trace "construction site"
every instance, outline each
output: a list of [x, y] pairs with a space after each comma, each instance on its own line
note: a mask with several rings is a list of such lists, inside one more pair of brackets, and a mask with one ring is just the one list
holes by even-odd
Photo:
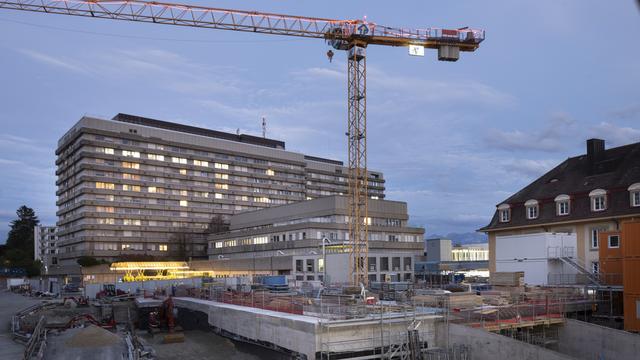
[[[416, 262], [422, 255], [424, 230], [407, 227], [406, 204], [385, 202], [368, 190], [383, 183], [379, 174], [370, 174], [367, 163], [367, 47], [406, 47], [410, 56], [425, 56], [425, 51], [436, 50], [438, 61], [456, 62], [463, 53], [474, 54], [485, 40], [485, 30], [467, 27], [412, 29], [383, 26], [365, 19], [330, 19], [134, 0], [0, 0], [0, 9], [79, 17], [240, 32], [320, 40], [328, 45], [327, 58], [331, 62], [337, 51], [345, 54], [347, 79], [346, 170], [330, 167], [331, 182], [343, 179], [345, 190], [318, 190], [318, 198], [346, 197], [344, 209], [308, 210], [309, 218], [299, 218], [301, 210], [290, 204], [303, 199], [309, 206], [323, 202], [300, 191], [300, 199], [253, 196], [250, 202], [279, 205], [272, 211], [237, 203], [249, 201], [248, 195], [235, 195], [226, 183], [232, 170], [248, 173], [245, 156], [224, 162], [213, 150], [196, 150], [149, 143], [165, 130], [189, 143], [185, 134], [232, 142], [231, 149], [247, 143], [274, 158], [253, 163], [260, 172], [254, 183], [270, 183], [268, 195], [291, 196], [292, 185], [269, 180], [281, 176], [304, 182], [305, 176], [293, 172], [303, 161], [284, 165], [273, 160], [285, 144], [266, 138], [263, 118], [263, 138], [229, 134], [119, 114], [120, 124], [88, 118], [82, 123], [102, 123], [92, 140], [104, 142], [107, 129], [128, 126], [123, 143], [89, 147], [100, 159], [97, 166], [120, 166], [126, 170], [96, 171], [101, 178], [90, 183], [98, 196], [68, 200], [78, 194], [65, 179], [72, 154], [85, 145], [77, 125], [61, 138], [58, 148], [60, 221], [76, 221], [60, 233], [65, 266], [80, 264], [80, 259], [95, 255], [101, 265], [83, 266], [80, 272], [56, 282], [56, 292], [46, 276], [8, 284], [9, 291], [0, 294], [0, 306], [12, 311], [9, 338], [25, 347], [19, 351], [23, 359], [201, 359], [222, 354], [230, 358], [323, 359], [491, 360], [496, 359], [637, 359], [640, 352], [639, 335], [614, 329], [620, 320], [619, 288], [600, 281], [585, 266], [577, 263], [577, 254], [549, 253], [550, 245], [542, 242], [544, 261], [562, 269], [574, 267], [572, 282], [545, 268], [540, 282], [524, 280], [540, 274], [521, 268], [528, 258], [507, 255], [509, 271], [491, 271], [490, 277], [474, 276], [462, 280], [436, 266], [416, 277]], [[168, 252], [172, 244], [157, 242], [165, 234], [158, 230], [146, 239], [140, 227], [202, 228], [212, 220], [213, 211], [193, 221], [197, 201], [206, 202], [209, 209], [226, 209], [224, 230], [202, 237], [182, 260], [127, 261], [114, 259], [128, 251]], [[183, 188], [178, 184], [215, 174], [200, 170], [215, 169], [216, 194]], [[65, 211], [83, 200], [94, 207], [96, 222], [81, 223], [83, 214]], [[341, 167], [341, 162], [302, 155], [303, 160]], [[334, 224], [335, 233], [324, 234], [316, 223], [344, 224], [347, 231]], [[143, 200], [107, 193], [102, 191], [143, 192]], [[498, 208], [501, 224], [511, 221], [511, 206]], [[146, 176], [155, 171], [183, 178], [173, 181]], [[568, 212], [568, 196], [558, 198], [558, 209]], [[253, 349], [243, 355], [225, 351], [245, 346]], [[291, 229], [304, 220], [314, 224], [314, 228]], [[116, 197], [127, 199], [120, 217]], [[169, 166], [177, 167], [171, 172], [163, 170], [165, 155]], [[141, 182], [161, 180], [163, 188]], [[376, 227], [396, 229], [373, 234]], [[120, 184], [120, 180], [138, 181], [142, 184]], [[109, 164], [112, 155], [124, 161]], [[549, 239], [570, 237], [553, 233]], [[162, 212], [173, 205], [179, 210]], [[578, 274], [587, 280], [574, 282]], [[279, 225], [286, 230], [271, 231]]]
[[13, 314], [11, 324], [12, 338], [25, 344], [24, 359], [48, 359], [79, 358], [92, 354], [92, 358], [163, 359], [179, 353], [184, 359], [199, 358], [197, 343], [201, 343], [207, 335], [267, 349], [273, 353], [272, 358], [311, 359], [484, 359], [519, 357], [525, 359], [589, 359], [595, 354], [604, 359], [634, 359], [638, 348], [637, 335], [585, 322], [596, 315], [606, 304], [578, 288], [530, 287], [522, 285], [522, 273], [497, 273], [493, 278], [492, 290], [455, 292], [429, 287], [424, 283], [392, 283], [372, 284], [374, 290], [346, 285], [321, 286], [316, 283], [291, 283], [283, 276], [232, 278], [193, 278], [120, 282], [115, 284], [100, 284], [101, 291], [87, 296], [84, 287], [48, 300], [49, 294], [17, 288], [2, 296], [24, 296], [35, 304]]

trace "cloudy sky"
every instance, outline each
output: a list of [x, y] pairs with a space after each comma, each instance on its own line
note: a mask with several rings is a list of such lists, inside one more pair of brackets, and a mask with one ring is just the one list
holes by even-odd
[[[605, 138], [608, 147], [640, 141], [640, 62], [639, 57], [640, 11], [633, 0], [601, 1], [592, 0], [486, 1], [404, 1], [395, 3], [372, 1], [188, 1], [196, 4], [343, 19], [364, 17], [381, 25], [418, 28], [471, 26], [486, 29], [487, 39], [476, 53], [464, 53], [457, 63], [437, 62], [433, 51], [423, 58], [409, 57], [405, 48], [370, 47], [368, 51], [368, 103], [369, 167], [385, 172], [388, 199], [408, 201], [413, 224], [426, 226], [428, 234], [472, 231], [488, 222], [496, 204], [565, 158], [586, 152], [584, 142], [589, 137]], [[122, 112], [222, 130], [260, 134], [260, 117], [268, 118], [268, 136], [286, 141], [289, 150], [344, 160], [346, 155], [346, 64], [340, 52], [330, 64], [325, 55], [328, 48], [321, 40], [303, 39], [101, 20], [0, 10], [0, 163], [0, 243], [18, 206], [25, 204], [35, 208], [43, 223], [55, 223], [55, 147], [58, 138], [84, 114], [108, 118]]]

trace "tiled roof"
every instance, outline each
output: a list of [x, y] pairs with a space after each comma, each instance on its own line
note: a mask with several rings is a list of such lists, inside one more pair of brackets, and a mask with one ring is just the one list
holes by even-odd
[[[570, 221], [635, 214], [640, 214], [640, 207], [631, 207], [628, 187], [632, 184], [640, 182], [640, 142], [605, 150], [603, 141], [601, 151], [596, 150], [594, 154], [585, 154], [569, 158], [530, 184], [499, 204], [509, 204], [511, 209], [511, 218], [509, 222], [499, 222], [497, 211], [488, 225], [479, 230], [488, 231], [533, 225], [539, 225]], [[589, 192], [596, 189], [603, 189], [607, 191], [607, 210], [595, 212], [591, 211]], [[555, 196], [566, 194], [571, 197], [570, 214], [565, 216], [556, 216]], [[532, 198], [539, 202], [539, 214], [537, 219], [527, 220], [524, 203]], [[588, 140], [588, 147], [595, 141], [602, 141], [596, 139]]]

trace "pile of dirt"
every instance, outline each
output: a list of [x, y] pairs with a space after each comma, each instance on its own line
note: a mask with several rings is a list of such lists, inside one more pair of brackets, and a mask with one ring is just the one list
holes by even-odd
[[65, 342], [66, 345], [73, 348], [96, 347], [112, 346], [121, 342], [121, 340], [119, 336], [109, 331], [94, 325], [90, 325], [76, 332], [70, 339]]

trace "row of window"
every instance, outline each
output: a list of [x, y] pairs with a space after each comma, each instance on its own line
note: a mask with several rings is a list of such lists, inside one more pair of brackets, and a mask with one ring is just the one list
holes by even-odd
[[177, 153], [188, 154], [210, 158], [229, 159], [247, 163], [253, 163], [257, 164], [278, 166], [295, 170], [303, 170], [302, 166], [284, 163], [268, 161], [266, 160], [241, 156], [231, 156], [226, 154], [216, 153], [199, 150], [171, 146], [160, 144], [139, 142], [126, 139], [118, 139], [99, 135], [95, 135], [95, 140], [115, 143], [119, 142], [125, 145], [147, 148], [153, 150], [169, 151]]
[[[195, 166], [209, 168], [209, 161], [194, 159], [192, 161], [182, 157], [171, 157], [170, 159], [172, 163], [185, 165], [190, 163]], [[276, 173], [273, 169], [266, 169], [248, 168], [244, 166], [235, 166], [235, 170], [249, 172], [260, 173], [275, 177]], [[120, 154], [124, 157], [141, 158], [141, 153], [137, 151], [122, 150]], [[146, 155], [147, 159], [158, 161], [165, 161], [165, 156], [160, 154], [147, 153]], [[115, 151], [113, 148], [97, 147], [96, 152], [114, 155]], [[229, 170], [229, 164], [214, 162], [212, 166], [216, 169]], [[170, 160], [168, 156], [166, 160]]]
[[[598, 212], [606, 210], [608, 206], [607, 191], [602, 189], [597, 189], [589, 192], [590, 202], [590, 208], [592, 212]], [[556, 206], [556, 216], [566, 216], [570, 214], [571, 210], [571, 198], [568, 194], [559, 195], [554, 199]], [[525, 202], [526, 218], [530, 220], [538, 219], [540, 211], [539, 203], [536, 199], [532, 199]], [[640, 207], [640, 183], [635, 183], [628, 188], [630, 196], [630, 205], [633, 207]], [[511, 206], [508, 204], [501, 204], [498, 208], [499, 221], [505, 223], [511, 221]]]
[[[105, 251], [110, 250], [114, 251], [121, 250], [135, 250], [140, 251], [144, 250], [144, 244], [140, 243], [126, 243], [104, 242], [97, 242], [93, 244], [94, 250], [103, 250]], [[147, 244], [147, 251], [168, 251], [168, 244]]]

